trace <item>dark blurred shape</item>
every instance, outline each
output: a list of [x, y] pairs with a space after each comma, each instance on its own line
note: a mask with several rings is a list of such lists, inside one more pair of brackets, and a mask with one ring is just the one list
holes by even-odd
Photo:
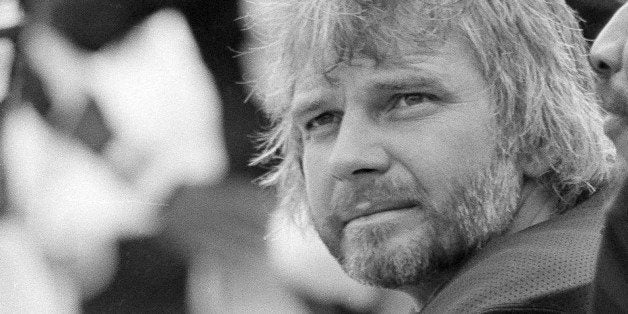
[[0, 29], [0, 38], [9, 38], [13, 39], [17, 37], [21, 29], [21, 25], [17, 25], [19, 26], [8, 27], [10, 28], [4, 28]]
[[606, 23], [612, 16], [615, 11], [621, 7], [622, 2], [618, 0], [566, 0], [566, 3], [576, 10], [584, 21], [581, 23], [584, 36], [589, 40], [594, 40]]
[[[124, 36], [129, 30], [155, 11], [165, 8], [175, 8], [184, 14], [199, 45], [204, 62], [214, 76], [223, 104], [223, 123], [230, 165], [231, 174], [257, 177], [263, 173], [261, 169], [248, 166], [249, 161], [256, 151], [251, 139], [264, 123], [263, 116], [252, 103], [245, 103], [247, 93], [243, 85], [242, 71], [236, 57], [243, 38], [241, 27], [237, 21], [239, 16], [238, 1], [227, 0], [51, 0], [46, 0], [52, 24], [77, 44], [85, 49], [95, 50]], [[42, 5], [40, 0], [23, 0], [27, 11], [37, 5]]]
[[143, 1], [79, 0], [67, 0], [65, 1], [56, 1], [55, 6], [52, 10], [52, 24], [77, 44], [86, 49], [95, 50], [113, 40], [117, 40], [124, 36], [129, 29], [169, 1]]
[[121, 260], [114, 280], [106, 291], [94, 298], [83, 303], [83, 312], [88, 313], [186, 313], [185, 299], [187, 272], [187, 266], [184, 259], [174, 253], [164, 239], [158, 237], [122, 241], [118, 244]]
[[79, 140], [96, 153], [102, 153], [107, 143], [113, 135], [106, 125], [103, 115], [93, 98], [90, 98], [76, 126], [72, 135]]
[[13, 89], [15, 96], [20, 98], [20, 102], [26, 102], [32, 104], [39, 114], [46, 118], [51, 108], [51, 101], [44, 88], [44, 85], [41, 79], [21, 57], [17, 62], [16, 67], [18, 67], [19, 77], [13, 78], [12, 85], [17, 85]]

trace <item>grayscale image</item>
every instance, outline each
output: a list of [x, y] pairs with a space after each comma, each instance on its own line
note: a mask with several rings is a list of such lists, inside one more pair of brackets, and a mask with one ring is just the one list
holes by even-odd
[[375, 313], [628, 313], [628, 3], [617, 0], [0, 0], [0, 313]]

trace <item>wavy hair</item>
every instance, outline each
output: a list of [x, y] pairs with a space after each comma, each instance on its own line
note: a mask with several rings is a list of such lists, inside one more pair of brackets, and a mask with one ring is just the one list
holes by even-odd
[[302, 151], [301, 143], [289, 114], [293, 88], [305, 69], [314, 69], [321, 73], [359, 53], [381, 60], [388, 58], [402, 58], [401, 49], [411, 47], [419, 53], [441, 42], [454, 32], [462, 34], [471, 46], [496, 102], [494, 117], [498, 130], [497, 153], [502, 157], [551, 166], [549, 171], [540, 175], [535, 179], [551, 188], [561, 200], [558, 212], [566, 210], [610, 180], [615, 155], [613, 146], [603, 133], [603, 121], [595, 94], [593, 74], [587, 60], [586, 45], [574, 13], [562, 0], [272, 0], [261, 2], [260, 14], [249, 19], [265, 29], [262, 48], [267, 61], [253, 91], [263, 100], [265, 110], [272, 122], [272, 128], [262, 136], [261, 154], [252, 161], [256, 164], [274, 162], [274, 166], [262, 180], [262, 184], [277, 187], [280, 199], [279, 209], [307, 219], [307, 198], [300, 163]]

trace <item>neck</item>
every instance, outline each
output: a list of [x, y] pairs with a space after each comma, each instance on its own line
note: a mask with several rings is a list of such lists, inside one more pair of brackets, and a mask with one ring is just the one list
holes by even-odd
[[558, 204], [558, 199], [555, 194], [533, 179], [525, 179], [522, 188], [519, 208], [506, 234], [512, 234], [542, 222], [549, 220], [556, 207]]

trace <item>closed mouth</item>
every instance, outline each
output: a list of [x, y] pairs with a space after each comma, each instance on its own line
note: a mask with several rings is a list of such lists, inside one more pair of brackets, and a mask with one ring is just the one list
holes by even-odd
[[404, 210], [418, 207], [421, 205], [415, 201], [407, 201], [402, 201], [387, 202], [373, 206], [370, 206], [364, 210], [358, 211], [348, 217], [344, 221], [345, 226], [350, 222], [357, 219], [366, 217], [385, 212], [391, 211]]

